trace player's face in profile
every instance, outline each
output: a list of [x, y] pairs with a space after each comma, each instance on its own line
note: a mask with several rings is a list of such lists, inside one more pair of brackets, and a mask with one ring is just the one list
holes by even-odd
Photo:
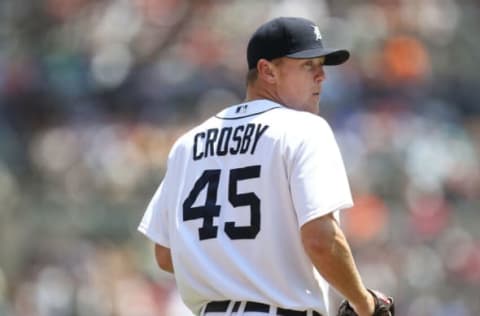
[[318, 57], [310, 59], [303, 59], [281, 58], [275, 63], [278, 71], [277, 88], [277, 92], [280, 99], [281, 103], [291, 108], [318, 114], [321, 89], [321, 83], [325, 78], [325, 74], [323, 69], [324, 57]]

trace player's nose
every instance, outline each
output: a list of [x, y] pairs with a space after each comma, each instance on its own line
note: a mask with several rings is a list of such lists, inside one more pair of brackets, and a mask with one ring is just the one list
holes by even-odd
[[315, 82], [320, 83], [324, 80], [326, 79], [325, 71], [324, 70], [323, 65], [319, 65], [316, 70], [314, 80], [315, 78]]

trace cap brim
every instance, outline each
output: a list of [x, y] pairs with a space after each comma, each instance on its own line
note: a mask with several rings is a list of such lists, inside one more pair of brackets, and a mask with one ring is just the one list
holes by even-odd
[[350, 55], [349, 51], [344, 49], [339, 50], [335, 49], [316, 48], [314, 49], [306, 50], [291, 54], [286, 55], [287, 57], [294, 58], [312, 58], [325, 56], [325, 60], [324, 65], [339, 65], [345, 62], [349, 59]]

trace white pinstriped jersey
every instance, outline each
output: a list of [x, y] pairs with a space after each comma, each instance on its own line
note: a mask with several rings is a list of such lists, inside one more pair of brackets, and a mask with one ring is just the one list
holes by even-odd
[[331, 129], [324, 119], [310, 113], [289, 109], [271, 101], [257, 100], [229, 107], [188, 132], [177, 140], [169, 155], [166, 175], [151, 201], [139, 226], [139, 230], [155, 242], [171, 249], [177, 285], [183, 300], [197, 315], [204, 303], [221, 300], [254, 301], [297, 310], [314, 309], [326, 316], [328, 285], [315, 269], [305, 252], [301, 242], [300, 227], [306, 222], [335, 211], [352, 206], [352, 199], [342, 159]]

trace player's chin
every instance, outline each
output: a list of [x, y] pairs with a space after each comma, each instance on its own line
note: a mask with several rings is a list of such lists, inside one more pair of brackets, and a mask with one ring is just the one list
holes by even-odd
[[305, 108], [309, 109], [307, 111], [314, 114], [318, 114], [319, 112], [319, 99], [318, 97], [316, 98], [312, 98], [308, 104], [309, 105]]

